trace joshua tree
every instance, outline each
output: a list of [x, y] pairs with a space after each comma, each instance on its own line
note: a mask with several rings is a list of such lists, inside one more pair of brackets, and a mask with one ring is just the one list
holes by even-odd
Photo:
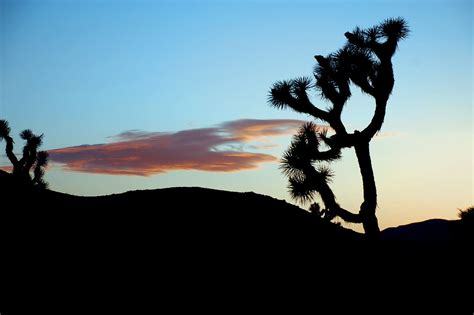
[[459, 213], [458, 215], [460, 219], [466, 222], [470, 222], [474, 223], [474, 206], [471, 206], [463, 210], [459, 209]]
[[[13, 166], [12, 175], [18, 180], [23, 183], [28, 183], [41, 188], [47, 188], [47, 183], [43, 180], [44, 170], [48, 162], [48, 153], [45, 151], [38, 151], [38, 148], [41, 147], [43, 135], [35, 135], [30, 129], [23, 130], [20, 134], [21, 138], [26, 141], [23, 151], [22, 157], [19, 160], [13, 152], [14, 142], [10, 134], [10, 128], [8, 122], [5, 120], [0, 120], [0, 140], [6, 140], [6, 154]], [[30, 172], [33, 168], [33, 176], [31, 176]]]
[[[386, 19], [379, 25], [366, 29], [357, 28], [352, 32], [345, 32], [348, 41], [343, 48], [325, 57], [316, 54], [317, 65], [314, 70], [315, 83], [308, 77], [276, 82], [270, 91], [269, 102], [274, 106], [280, 109], [290, 108], [298, 112], [310, 115], [328, 124], [335, 134], [328, 137], [325, 130], [319, 130], [313, 123], [305, 124], [295, 137], [283, 160], [284, 172], [289, 175], [290, 189], [294, 197], [306, 201], [312, 199], [316, 192], [320, 194], [327, 211], [326, 215], [330, 217], [338, 216], [347, 222], [362, 223], [366, 234], [370, 238], [376, 238], [380, 232], [376, 216], [377, 194], [369, 147], [370, 141], [381, 128], [385, 117], [386, 106], [394, 85], [394, 78], [391, 60], [397, 48], [398, 42], [406, 37], [409, 32], [407, 24], [403, 18]], [[338, 204], [328, 183], [332, 174], [327, 166], [313, 167], [316, 162], [330, 162], [341, 157], [341, 149], [354, 147], [362, 178], [364, 199], [357, 214], [344, 209]], [[350, 86], [351, 82], [375, 100], [375, 111], [370, 123], [361, 131], [348, 132], [341, 118], [342, 111], [351, 94]], [[307, 91], [314, 87], [323, 99], [327, 100], [331, 105], [326, 111], [312, 104]], [[321, 152], [321, 142], [327, 146], [326, 150]]]
[[463, 210], [459, 209], [459, 213], [458, 215], [460, 219], [461, 225], [461, 240], [473, 241], [474, 239], [474, 206], [471, 206]]

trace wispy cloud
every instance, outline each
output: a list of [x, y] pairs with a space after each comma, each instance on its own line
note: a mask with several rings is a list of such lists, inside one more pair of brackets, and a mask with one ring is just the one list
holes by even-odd
[[[259, 164], [277, 161], [277, 157], [262, 152], [248, 152], [249, 148], [262, 150], [272, 147], [272, 143], [267, 140], [272, 137], [292, 134], [304, 122], [300, 120], [263, 120], [243, 119], [224, 123], [216, 127], [185, 130], [173, 133], [153, 132], [146, 132], [138, 130], [127, 131], [109, 138], [113, 142], [93, 145], [85, 145], [49, 150], [51, 161], [61, 164], [64, 169], [71, 171], [102, 174], [147, 176], [177, 170], [194, 170], [224, 172], [230, 172], [257, 168]], [[250, 144], [255, 141], [260, 141], [265, 144]]]
[[377, 140], [389, 139], [390, 138], [402, 137], [406, 135], [405, 133], [394, 131], [388, 131], [386, 132], [379, 132], [375, 135], [374, 139]]
[[2, 165], [1, 167], [0, 165], [0, 170], [2, 170], [8, 172], [12, 172], [13, 170], [13, 166], [11, 165]]

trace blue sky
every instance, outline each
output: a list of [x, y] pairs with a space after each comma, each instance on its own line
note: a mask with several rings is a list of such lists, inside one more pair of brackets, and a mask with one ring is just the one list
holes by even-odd
[[[49, 150], [72, 146], [111, 142], [110, 137], [128, 130], [140, 130], [148, 132], [177, 132], [183, 130], [214, 127], [226, 122], [242, 119], [308, 119], [304, 115], [272, 108], [266, 103], [268, 90], [275, 81], [311, 74], [315, 54], [326, 55], [340, 48], [345, 42], [343, 34], [356, 26], [367, 27], [378, 23], [389, 17], [403, 16], [408, 22], [412, 33], [408, 39], [402, 42], [394, 60], [396, 84], [390, 101], [383, 131], [397, 136], [373, 141], [372, 149], [376, 177], [379, 187], [381, 224], [387, 226], [435, 216], [453, 218], [457, 208], [473, 204], [472, 137], [472, 29], [473, 11], [471, 1], [276, 1], [4, 1], [0, 2], [0, 117], [9, 121], [15, 134], [26, 127], [45, 134], [44, 148]], [[52, 189], [71, 193], [93, 195], [137, 189], [176, 186], [202, 186], [241, 191], [252, 190], [289, 201], [285, 180], [276, 163], [267, 163], [254, 170], [229, 173], [181, 170], [147, 177], [108, 175], [71, 172], [54, 165], [46, 175]], [[348, 208], [357, 209], [361, 198], [360, 178], [353, 152], [348, 151], [335, 168], [336, 176], [334, 188], [339, 201]], [[373, 103], [368, 97], [355, 93], [342, 116], [350, 129], [363, 127], [372, 115]], [[281, 146], [266, 152], [279, 157], [291, 138], [287, 135], [271, 140]], [[315, 100], [316, 104], [326, 107], [323, 101]]]

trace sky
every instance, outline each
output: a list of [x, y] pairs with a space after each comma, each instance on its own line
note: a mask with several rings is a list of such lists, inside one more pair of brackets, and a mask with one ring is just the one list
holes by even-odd
[[[382, 228], [433, 218], [456, 219], [458, 209], [474, 204], [472, 80], [473, 64], [473, 1], [273, 1], [269, 0], [239, 1], [134, 1], [110, 0], [12, 1], [0, 0], [0, 119], [9, 120], [16, 144], [15, 151], [21, 153], [20, 131], [27, 128], [44, 135], [43, 149], [51, 152], [52, 163], [45, 177], [53, 190], [79, 195], [100, 195], [134, 190], [181, 186], [197, 186], [236, 191], [253, 191], [294, 203], [287, 191], [287, 180], [279, 168], [279, 160], [297, 127], [312, 118], [287, 110], [277, 110], [267, 104], [268, 91], [275, 81], [310, 75], [315, 64], [314, 54], [327, 55], [345, 45], [344, 32], [377, 24], [389, 17], [404, 17], [412, 33], [400, 45], [393, 59], [395, 86], [388, 104], [384, 126], [370, 146], [378, 191], [378, 218]], [[361, 179], [353, 149], [344, 149], [343, 158], [331, 166], [335, 174], [332, 187], [341, 206], [356, 212], [362, 200]], [[343, 119], [349, 130], [362, 129], [370, 121], [374, 106], [373, 100], [353, 88], [353, 95], [344, 110]], [[314, 104], [324, 109], [328, 104], [315, 96]], [[0, 165], [9, 165], [4, 153], [0, 158]]]

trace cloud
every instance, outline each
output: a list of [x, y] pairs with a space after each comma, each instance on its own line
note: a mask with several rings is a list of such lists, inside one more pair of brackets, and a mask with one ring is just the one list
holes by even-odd
[[405, 133], [398, 132], [394, 131], [389, 131], [385, 132], [378, 132], [374, 137], [375, 140], [380, 140], [392, 138], [399, 137], [401, 137], [405, 135]]
[[251, 141], [258, 138], [291, 134], [304, 123], [304, 121], [298, 120], [261, 120], [244, 119], [223, 123], [222, 128], [233, 135], [241, 141]]
[[11, 165], [2, 165], [0, 166], [0, 170], [2, 170], [8, 172], [12, 172], [13, 170], [13, 166]]
[[[62, 165], [65, 170], [90, 173], [118, 175], [131, 175], [146, 176], [179, 170], [193, 170], [223, 172], [229, 172], [254, 169], [260, 164], [278, 161], [276, 157], [268, 154], [248, 151], [250, 149], [258, 149], [262, 150], [273, 146], [268, 141], [269, 137], [293, 134], [296, 129], [304, 123], [300, 120], [261, 120], [243, 119], [224, 123], [216, 127], [185, 130], [173, 133], [153, 132], [147, 132], [136, 130], [126, 131], [109, 138], [113, 142], [93, 145], [85, 145], [49, 150], [51, 161]], [[266, 144], [252, 145], [252, 141], [261, 141]]]

